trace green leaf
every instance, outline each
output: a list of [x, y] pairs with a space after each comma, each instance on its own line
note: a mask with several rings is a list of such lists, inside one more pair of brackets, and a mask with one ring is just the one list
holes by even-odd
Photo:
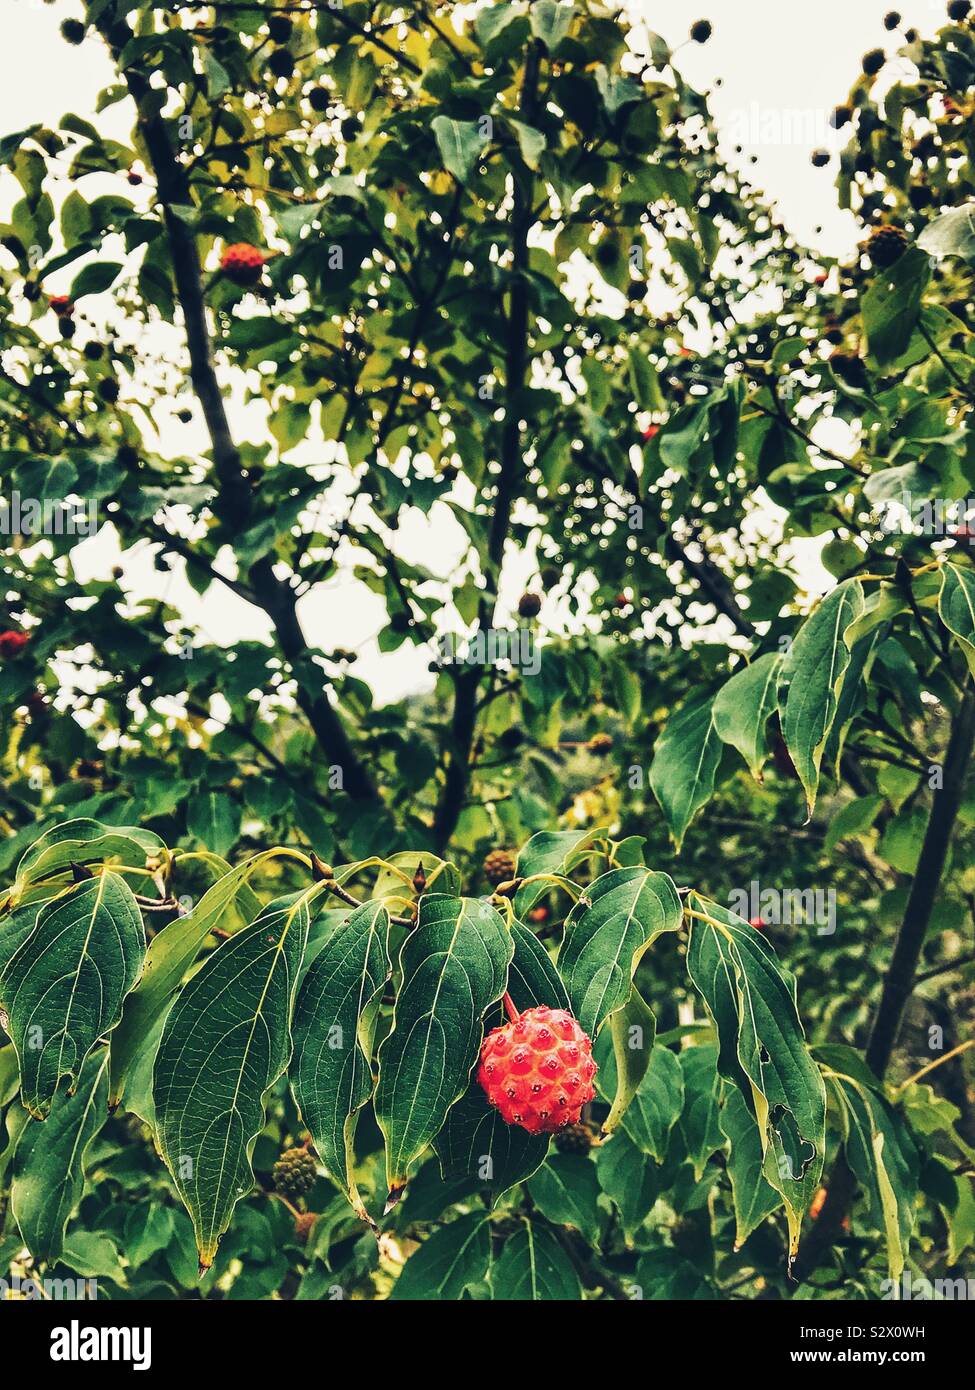
[[841, 1104], [846, 1160], [868, 1196], [870, 1221], [885, 1234], [889, 1275], [896, 1282], [905, 1268], [907, 1250], [914, 1224], [920, 1162], [917, 1148], [903, 1120], [881, 1095], [849, 1076], [834, 1074], [828, 1078]]
[[571, 1154], [554, 1154], [542, 1165], [526, 1185], [532, 1200], [545, 1217], [554, 1224], [571, 1226], [579, 1231], [590, 1245], [598, 1246], [602, 1222], [598, 1205], [599, 1183], [595, 1167], [590, 1157]]
[[712, 712], [714, 727], [720, 738], [741, 753], [756, 780], [762, 781], [762, 768], [769, 752], [766, 736], [766, 726], [777, 705], [777, 684], [782, 657], [776, 653], [765, 653], [733, 675], [715, 696]]
[[925, 254], [937, 257], [956, 255], [966, 260], [975, 262], [975, 202], [970, 202], [939, 215], [926, 226], [918, 238], [917, 245]]
[[89, 205], [81, 194], [76, 190], [72, 190], [62, 204], [60, 217], [62, 236], [67, 248], [71, 248], [81, 241], [91, 229], [92, 221]]
[[13, 1178], [10, 1193], [11, 1209], [25, 1243], [36, 1260], [57, 1261], [63, 1251], [65, 1226], [83, 1193], [85, 1177], [85, 1159], [88, 1147], [108, 1117], [108, 1049], [102, 1049], [86, 1058], [74, 1095], [59, 1092], [45, 1122], [29, 1119], [20, 1134], [13, 1159]]
[[870, 355], [881, 367], [894, 362], [909, 345], [919, 316], [923, 294], [928, 282], [930, 271], [927, 257], [919, 247], [911, 247], [891, 268], [878, 270], [874, 281], [862, 299], [862, 316]]
[[704, 999], [719, 1034], [719, 1072], [739, 1088], [758, 1129], [766, 1176], [786, 1200], [792, 1257], [797, 1250], [801, 1220], [817, 1188], [823, 1164], [825, 1140], [825, 1094], [822, 1078], [806, 1047], [792, 984], [781, 974], [774, 953], [758, 931], [717, 904], [692, 893], [685, 908], [691, 920], [687, 959], [688, 975]]
[[465, 1091], [480, 1049], [485, 1011], [503, 994], [514, 944], [499, 914], [487, 902], [429, 893], [421, 899], [417, 924], [404, 942], [400, 960], [402, 980], [394, 1011], [392, 1030], [379, 1047], [379, 1076], [375, 1099], [376, 1118], [385, 1137], [388, 1185], [392, 1201], [405, 1184], [409, 1167], [440, 1131], [449, 1110]]
[[681, 924], [681, 905], [670, 877], [638, 866], [610, 871], [590, 884], [566, 918], [564, 939], [557, 965], [572, 1004], [572, 1011], [585, 1032], [594, 1039], [606, 1019], [628, 1002], [634, 972], [644, 952], [662, 932], [678, 930]]
[[386, 944], [390, 917], [382, 903], [370, 902], [357, 909], [333, 930], [305, 976], [297, 999], [293, 1029], [295, 1056], [291, 1071], [293, 1091], [303, 1121], [330, 1176], [345, 1191], [358, 1216], [368, 1219], [355, 1185], [353, 1144], [358, 1112], [373, 1092], [371, 1061], [376, 1020], [383, 989], [391, 974]]
[[72, 864], [108, 863], [118, 859], [140, 868], [147, 858], [159, 856], [165, 852], [163, 841], [155, 833], [135, 827], [110, 827], [94, 820], [82, 818], [62, 823], [45, 832], [24, 854], [18, 864], [15, 882], [11, 891], [15, 900], [33, 883], [68, 868]]
[[446, 1181], [464, 1177], [483, 1188], [495, 1201], [516, 1184], [532, 1176], [544, 1161], [549, 1148], [550, 1135], [545, 1134], [533, 1135], [520, 1126], [507, 1124], [497, 1109], [488, 1102], [482, 1088], [475, 1079], [465, 1094], [449, 1111], [443, 1127], [432, 1143], [439, 1159], [442, 1177]]
[[441, 114], [435, 117], [431, 123], [444, 167], [462, 184], [466, 183], [485, 145], [485, 141], [478, 122], [458, 121]]
[[646, 1156], [629, 1137], [625, 1130], [619, 1130], [600, 1146], [596, 1155], [596, 1169], [600, 1185], [619, 1210], [625, 1235], [631, 1239], [649, 1214], [660, 1192], [661, 1183], [658, 1168], [649, 1162]]
[[677, 850], [681, 848], [685, 834], [693, 818], [711, 797], [722, 750], [721, 740], [713, 724], [711, 695], [704, 695], [687, 704], [671, 717], [656, 743], [650, 773], [650, 785], [665, 817]]
[[122, 264], [115, 262], [105, 262], [95, 261], [83, 267], [73, 281], [69, 294], [72, 301], [76, 302], [86, 295], [102, 293], [110, 289], [123, 269]]
[[665, 1046], [659, 1045], [652, 1049], [648, 1067], [624, 1119], [624, 1127], [629, 1137], [643, 1152], [653, 1156], [658, 1162], [662, 1162], [667, 1152], [670, 1133], [680, 1116], [684, 1098], [684, 1084], [683, 1073], [677, 1055]]
[[121, 1263], [118, 1250], [112, 1238], [104, 1233], [81, 1230], [74, 1230], [65, 1242], [62, 1261], [70, 1269], [89, 1279], [105, 1279], [126, 1287], [126, 1273]]
[[863, 610], [863, 593], [859, 580], [853, 579], [841, 584], [827, 595], [799, 630], [780, 668], [779, 702], [783, 737], [805, 791], [810, 817], [815, 805], [823, 754], [835, 716], [844, 675], [850, 660], [850, 652], [845, 640], [846, 634]]
[[546, 148], [546, 138], [544, 133], [523, 121], [509, 118], [509, 123], [516, 136], [522, 158], [529, 169], [537, 171], [539, 167], [539, 161]]
[[[508, 1125], [495, 1107], [490, 1104], [475, 1075], [463, 1097], [449, 1110], [445, 1123], [433, 1142], [445, 1180], [463, 1177], [485, 1188], [495, 1200], [536, 1171], [546, 1158], [550, 1140], [547, 1134], [534, 1135], [516, 1125]], [[512, 925], [514, 952], [509, 968], [508, 992], [519, 1012], [541, 1005], [569, 1010], [571, 1006], [564, 987], [546, 949], [527, 928], [515, 920]], [[486, 1029], [497, 1025], [489, 1017]], [[498, 1010], [497, 1024], [504, 1022]]]
[[541, 1005], [571, 1011], [572, 1006], [566, 989], [546, 948], [530, 930], [518, 921], [513, 921], [511, 930], [514, 946], [514, 952], [509, 969], [508, 990], [517, 1009], [521, 1011]]
[[155, 936], [149, 946], [141, 979], [126, 1001], [122, 1020], [112, 1039], [112, 1103], [116, 1105], [124, 1092], [126, 1077], [159, 1015], [171, 999], [209, 934], [217, 928], [240, 925], [238, 906], [251, 891], [247, 885], [255, 872], [279, 855], [281, 851], [271, 850], [257, 855], [225, 874], [214, 883], [186, 916], [179, 919]]
[[406, 1262], [389, 1295], [389, 1301], [460, 1300], [468, 1289], [486, 1280], [491, 1260], [490, 1239], [490, 1224], [483, 1213], [478, 1212], [459, 1217], [428, 1236]]
[[130, 1265], [140, 1265], [168, 1247], [174, 1235], [175, 1223], [175, 1209], [152, 1201], [147, 1207], [141, 1204], [129, 1208], [125, 1225], [124, 1250]]
[[[612, 1042], [612, 1067], [600, 1056], [597, 1088], [611, 1104], [610, 1111], [603, 1123], [603, 1133], [610, 1134], [619, 1126], [649, 1066], [654, 1047], [656, 1018], [634, 985], [624, 1006], [611, 1015], [608, 1033], [605, 1029], [600, 1036], [599, 1043], [608, 1035]], [[609, 1079], [612, 1072], [616, 1083], [610, 1088]]]
[[549, 52], [553, 51], [567, 34], [572, 24], [574, 16], [574, 8], [572, 4], [558, 3], [554, 0], [534, 0], [529, 12], [532, 34], [543, 43]]
[[207, 81], [208, 96], [212, 100], [217, 100], [229, 90], [231, 85], [231, 80], [226, 70], [216, 58], [208, 45], [203, 45], [203, 60]]
[[720, 1113], [721, 1130], [729, 1141], [728, 1172], [731, 1182], [736, 1224], [735, 1249], [739, 1249], [751, 1233], [772, 1212], [782, 1205], [782, 1195], [772, 1187], [763, 1174], [763, 1156], [761, 1135], [739, 1089], [733, 1086], [725, 1088], [724, 1104]]
[[61, 1077], [78, 1080], [85, 1059], [97, 1040], [115, 1028], [121, 1018], [123, 1001], [139, 977], [146, 951], [144, 927], [137, 902], [124, 879], [106, 870], [97, 877], [77, 884], [43, 905], [33, 930], [10, 959], [0, 981], [0, 999], [9, 1019], [8, 1030], [20, 1061], [23, 1105], [41, 1120], [48, 1114]]
[[678, 1123], [687, 1153], [693, 1165], [695, 1180], [700, 1182], [710, 1156], [725, 1145], [725, 1136], [720, 1127], [719, 1114], [721, 1083], [717, 1068], [718, 1050], [714, 1044], [704, 1043], [682, 1049], [678, 1056], [684, 1080], [684, 1104]]
[[187, 813], [187, 829], [200, 845], [220, 855], [225, 855], [233, 846], [239, 837], [241, 822], [241, 808], [225, 792], [203, 791], [194, 795], [189, 801]]
[[824, 840], [824, 852], [830, 855], [842, 840], [862, 834], [872, 826], [879, 812], [885, 803], [885, 798], [880, 795], [869, 795], [855, 798], [840, 809], [831, 821]]
[[939, 616], [950, 632], [958, 639], [971, 673], [975, 676], [975, 572], [947, 563], [943, 566], [939, 605]]
[[222, 942], [183, 989], [167, 1018], [154, 1068], [154, 1100], [158, 1146], [194, 1225], [201, 1266], [209, 1267], [237, 1202], [253, 1185], [250, 1151], [265, 1122], [264, 1096], [286, 1068], [291, 1053], [290, 1022], [298, 975], [308, 934], [311, 896], [324, 890], [324, 884], [291, 899], [270, 904], [251, 926]]
[[527, 1224], [506, 1242], [500, 1257], [491, 1271], [489, 1280], [494, 1301], [581, 1301], [582, 1289], [573, 1265], [553, 1234], [543, 1228]]
[[[605, 829], [593, 829], [585, 831], [538, 832], [529, 839], [517, 856], [516, 877], [523, 879], [536, 875], [566, 875], [590, 853], [594, 841], [605, 835]], [[516, 911], [519, 916], [524, 916], [537, 899], [545, 893], [549, 885], [535, 882], [523, 885], [518, 891], [515, 901]]]

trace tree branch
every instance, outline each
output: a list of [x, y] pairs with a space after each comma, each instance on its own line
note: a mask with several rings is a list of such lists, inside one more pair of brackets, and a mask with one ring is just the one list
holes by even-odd
[[[132, 68], [122, 73], [136, 106], [139, 124], [155, 177], [170, 249], [179, 304], [182, 310], [191, 366], [191, 381], [201, 405], [210, 439], [218, 490], [214, 511], [233, 533], [243, 529], [251, 517], [253, 497], [232, 434], [216, 372], [205, 303], [203, 273], [195, 237], [175, 209], [194, 204], [189, 179], [176, 158], [159, 104], [161, 96]], [[300, 666], [307, 660], [309, 650], [296, 613], [297, 596], [292, 586], [276, 577], [271, 556], [265, 556], [251, 568], [248, 578], [256, 601], [271, 619], [281, 651], [296, 672], [298, 702], [327, 758], [343, 770], [344, 788], [353, 799], [379, 803], [379, 793], [350, 740], [344, 725], [323, 691], [314, 694], [305, 687]], [[106, 40], [110, 21], [104, 17], [97, 24]]]
[[[943, 786], [935, 792], [922, 847], [865, 1054], [866, 1064], [881, 1082], [884, 1078], [900, 1028], [904, 1009], [916, 983], [917, 968], [944, 867], [963, 792], [965, 778], [975, 742], [975, 689], [970, 682], [954, 723], [944, 763], [945, 773]], [[828, 1183], [827, 1195], [814, 1227], [796, 1261], [794, 1277], [804, 1281], [815, 1270], [840, 1233], [858, 1185], [841, 1153]]]
[[[479, 629], [489, 628], [494, 619], [505, 545], [522, 470], [521, 397], [526, 385], [529, 361], [529, 334], [528, 239], [533, 220], [534, 180], [530, 171], [514, 171], [513, 184], [511, 287], [505, 350], [505, 416], [502, 428], [500, 452], [501, 470], [488, 540], [488, 569], [485, 592], [479, 604]], [[461, 672], [456, 678], [451, 729], [452, 745], [448, 755], [444, 782], [434, 815], [433, 847], [442, 854], [458, 823], [470, 777], [470, 759], [477, 719], [477, 699], [483, 668], [474, 666]], [[526, 59], [519, 104], [521, 117], [530, 123], [535, 110], [542, 48], [537, 40], [531, 43]]]
[[706, 553], [702, 544], [703, 561], [696, 561], [690, 557], [686, 549], [671, 533], [667, 536], [665, 544], [667, 558], [681, 563], [687, 571], [696, 581], [714, 607], [731, 621], [736, 631], [753, 640], [756, 634], [755, 628], [742, 611], [738, 603], [731, 585], [722, 571]]

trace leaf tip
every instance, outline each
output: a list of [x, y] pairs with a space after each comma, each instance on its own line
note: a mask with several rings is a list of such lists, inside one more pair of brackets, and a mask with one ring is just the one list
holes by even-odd
[[390, 1186], [383, 1214], [385, 1216], [389, 1215], [399, 1202], [404, 1194], [406, 1189], [406, 1181], [400, 1181], [398, 1182], [394, 1181]]

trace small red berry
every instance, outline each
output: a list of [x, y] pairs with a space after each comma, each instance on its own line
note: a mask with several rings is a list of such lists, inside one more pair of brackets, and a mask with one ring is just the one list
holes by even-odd
[[221, 269], [228, 279], [241, 286], [253, 286], [260, 280], [266, 260], [265, 254], [257, 248], [247, 243], [236, 243], [227, 247], [221, 258]]
[[8, 658], [18, 655], [30, 640], [29, 633], [13, 630], [0, 633], [0, 658]]
[[55, 313], [59, 317], [70, 317], [74, 311], [74, 306], [69, 296], [63, 295], [49, 296], [49, 306]]
[[142, 184], [143, 178], [141, 174], [134, 170], [129, 170], [127, 176], [127, 181], [132, 186], [137, 186]]
[[661, 426], [657, 424], [652, 424], [645, 429], [642, 433], [642, 438], [644, 442], [648, 442], [654, 438], [660, 432]]
[[567, 1011], [540, 1006], [527, 1010], [507, 1024], [492, 1031], [483, 1042], [478, 1079], [491, 1104], [499, 1110], [506, 1123], [515, 1124], [534, 1134], [556, 1132], [578, 1123], [583, 1107], [596, 1096], [592, 1081], [597, 1069], [591, 1054], [591, 1040]]
[[749, 919], [749, 925], [753, 928], [760, 931], [765, 928], [766, 924], [762, 917], [759, 916]]
[[547, 921], [549, 916], [549, 910], [547, 906], [541, 905], [530, 910], [528, 914], [529, 921], [533, 923], [543, 923]]

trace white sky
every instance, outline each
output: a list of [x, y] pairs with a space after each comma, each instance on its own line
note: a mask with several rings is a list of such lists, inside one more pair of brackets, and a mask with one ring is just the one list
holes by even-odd
[[[751, 181], [777, 203], [782, 217], [800, 240], [833, 255], [851, 255], [860, 237], [855, 219], [836, 210], [831, 169], [814, 170], [808, 157], [813, 147], [829, 143], [828, 112], [845, 98], [866, 49], [881, 46], [892, 52], [901, 40], [885, 31], [881, 19], [894, 6], [887, 0], [631, 0], [627, 9], [677, 47], [694, 19], [710, 17], [715, 31], [708, 45], [686, 44], [676, 60], [690, 81], [710, 93], [730, 159], [735, 143], [745, 146], [740, 161]], [[3, 81], [0, 85], [0, 135], [42, 120], [54, 126], [66, 111], [91, 116], [97, 91], [111, 79], [110, 63], [99, 42], [68, 46], [57, 33], [61, 19], [83, 12], [75, 0], [4, 0]], [[384, 658], [368, 639], [383, 625], [383, 602], [352, 579], [343, 578], [309, 596], [300, 613], [310, 642], [327, 650], [339, 646], [362, 649], [356, 669], [387, 700], [429, 685], [428, 654], [408, 646]], [[212, 639], [226, 643], [267, 633], [260, 614], [218, 585], [201, 601], [179, 575], [158, 576], [147, 554], [127, 561], [124, 587], [135, 595], [161, 592], [193, 618]], [[450, 528], [432, 527], [418, 515], [406, 525], [402, 553], [444, 573], [449, 569]], [[945, 21], [945, 0], [904, 0], [896, 6], [906, 23], [929, 33]], [[196, 425], [175, 430], [163, 422], [163, 443], [175, 452], [206, 446]], [[85, 546], [84, 568], [104, 576], [119, 557], [101, 541]], [[533, 571], [527, 556], [506, 575], [506, 592], [516, 598]], [[126, 138], [124, 107], [97, 119], [102, 129]], [[260, 421], [239, 419], [240, 432], [254, 437]], [[814, 585], [819, 577], [812, 564], [806, 581]], [[444, 553], [441, 563], [431, 552], [431, 542]], [[9, 202], [0, 189], [0, 209]]]

